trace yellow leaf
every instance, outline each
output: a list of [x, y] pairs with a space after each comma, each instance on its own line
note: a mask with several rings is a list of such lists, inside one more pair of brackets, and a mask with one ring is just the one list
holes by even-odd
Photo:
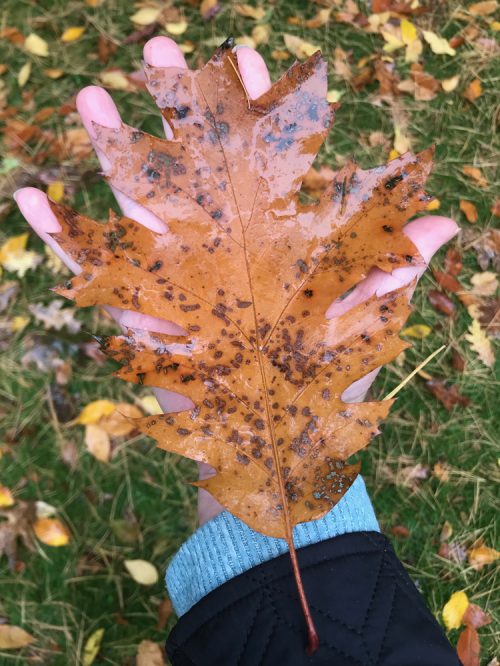
[[457, 88], [460, 79], [460, 75], [457, 75], [440, 81], [441, 85], [444, 91], [448, 93], [451, 92]]
[[432, 199], [427, 205], [425, 209], [428, 211], [432, 211], [437, 210], [440, 208], [440, 200], [436, 198]]
[[23, 65], [19, 71], [17, 79], [19, 87], [22, 88], [26, 84], [30, 77], [32, 68], [30, 60]]
[[181, 21], [179, 22], [169, 22], [165, 24], [165, 30], [170, 34], [177, 36], [182, 35], [186, 31], [188, 27], [188, 23], [185, 21]]
[[180, 44], [179, 43], [179, 47], [183, 54], [189, 54], [193, 52], [195, 50], [196, 46], [192, 41], [188, 40], [187, 41]]
[[400, 155], [410, 150], [411, 146], [409, 138], [405, 135], [402, 127], [396, 124], [395, 123], [394, 130], [394, 148]]
[[412, 326], [408, 327], [401, 331], [401, 334], [410, 337], [417, 339], [423, 339], [430, 335], [432, 328], [427, 325], [423, 324], [417, 324]]
[[105, 463], [109, 462], [111, 453], [111, 446], [108, 433], [98, 425], [90, 424], [85, 427], [85, 441], [86, 447], [90, 454], [99, 461]]
[[24, 48], [30, 53], [42, 57], [47, 57], [49, 54], [49, 48], [47, 42], [43, 39], [34, 33], [31, 33], [26, 39], [24, 43]]
[[149, 415], [154, 415], [163, 413], [161, 408], [155, 396], [153, 395], [148, 395], [140, 399], [139, 402], [143, 410]]
[[496, 31], [500, 31], [500, 21], [493, 21], [490, 25], [491, 29], [496, 32]]
[[21, 332], [27, 326], [30, 321], [30, 317], [18, 315], [14, 316], [10, 323], [12, 332]]
[[12, 506], [15, 502], [14, 498], [11, 492], [8, 488], [4, 486], [0, 486], [0, 507], [8, 507]]
[[4, 624], [0, 626], [0, 649], [6, 650], [13, 649], [18, 649], [26, 646], [36, 641], [34, 637], [20, 627]]
[[400, 23], [401, 33], [401, 37], [404, 44], [408, 45], [415, 40], [416, 40], [418, 35], [416, 27], [407, 19], [403, 18]]
[[64, 70], [56, 68], [48, 68], [44, 70], [43, 71], [43, 72], [47, 77], [55, 80], [61, 78], [64, 74]]
[[469, 602], [467, 595], [463, 591], [459, 591], [452, 594], [450, 598], [443, 608], [442, 614], [443, 616], [443, 620], [447, 630], [458, 629], [461, 625], [464, 614], [467, 609]]
[[47, 192], [48, 197], [57, 204], [62, 201], [64, 197], [64, 183], [61, 181], [54, 181], [48, 185]]
[[115, 409], [115, 403], [105, 399], [101, 399], [92, 402], [86, 405], [74, 422], [85, 425], [96, 424], [104, 416], [110, 415]]
[[447, 55], [454, 56], [456, 52], [449, 44], [448, 40], [439, 36], [435, 32], [423, 30], [423, 35], [425, 40], [429, 45], [434, 53], [440, 55]]
[[469, 563], [474, 569], [479, 571], [485, 566], [494, 562], [500, 557], [500, 552], [484, 545], [479, 545], [481, 546], [471, 548], [468, 552], [468, 559]]
[[90, 635], [85, 644], [82, 662], [82, 666], [91, 666], [95, 659], [100, 649], [105, 630], [103, 629], [97, 629]]
[[320, 49], [318, 46], [305, 41], [299, 37], [285, 33], [283, 36], [287, 50], [297, 57], [298, 59], [303, 60], [312, 55]]
[[327, 101], [330, 103], [335, 103], [339, 101], [345, 92], [341, 90], [332, 89], [327, 92]]
[[423, 50], [423, 45], [420, 39], [416, 39], [406, 46], [405, 55], [405, 62], [410, 63], [414, 63], [418, 62], [420, 56]]
[[484, 176], [479, 168], [473, 166], [467, 165], [462, 168], [462, 172], [468, 177], [474, 180], [480, 187], [484, 188], [488, 186], [488, 181]]
[[381, 34], [386, 42], [383, 48], [384, 51], [390, 53], [401, 48], [405, 45], [403, 41], [397, 36], [391, 32], [387, 30], [381, 30]]
[[44, 252], [46, 256], [46, 260], [45, 265], [52, 273], [65, 273], [68, 271], [62, 261], [52, 249], [47, 245], [44, 246]]
[[35, 252], [26, 250], [26, 246], [29, 234], [27, 232], [16, 236], [10, 237], [0, 248], [0, 264], [7, 270], [15, 273], [22, 278], [28, 270], [33, 269], [42, 261], [42, 257]]
[[117, 90], [126, 90], [131, 86], [126, 76], [122, 71], [118, 70], [111, 70], [111, 71], [100, 72], [100, 79], [104, 86]]
[[480, 323], [477, 319], [473, 319], [471, 325], [468, 330], [469, 332], [465, 335], [465, 339], [469, 342], [472, 350], [478, 354], [479, 358], [484, 365], [490, 368], [494, 366], [495, 359], [491, 341], [481, 327]]
[[395, 159], [400, 156], [400, 154], [394, 147], [389, 153], [388, 157], [388, 161]]
[[237, 4], [234, 8], [237, 13], [242, 16], [256, 20], [260, 20], [266, 15], [266, 10], [262, 7], [255, 7], [248, 4]]
[[98, 427], [103, 430], [112, 437], [116, 437], [128, 435], [136, 429], [136, 425], [129, 419], [135, 419], [143, 417], [142, 411], [136, 406], [128, 403], [117, 403], [112, 414], [102, 417], [99, 422]]
[[138, 11], [130, 17], [133, 22], [138, 25], [144, 26], [152, 24], [156, 22], [159, 17], [161, 13], [161, 9], [156, 7], [144, 7]]
[[157, 582], [159, 578], [157, 570], [151, 563], [140, 559], [135, 560], [125, 560], [124, 564], [133, 579], [138, 583], [146, 586], [153, 585]]
[[86, 29], [84, 26], [74, 26], [66, 29], [63, 33], [61, 37], [61, 42], [68, 43], [76, 41], [83, 35]]
[[494, 296], [498, 288], [498, 278], [497, 274], [491, 271], [483, 271], [473, 275], [470, 280], [474, 288], [473, 289], [474, 294], [484, 296]]
[[64, 524], [58, 518], [39, 518], [34, 522], [33, 527], [35, 534], [40, 541], [45, 544], [54, 547], [59, 547], [67, 545], [70, 540], [70, 535]]
[[255, 26], [252, 30], [252, 37], [256, 45], [264, 44], [268, 42], [271, 32], [271, 26], [268, 24], [260, 24]]
[[243, 45], [255, 49], [256, 45], [256, 44], [252, 37], [245, 35], [241, 35], [235, 39], [235, 43], [238, 45]]
[[88, 7], [89, 6], [93, 8], [96, 8], [102, 5], [104, 1], [105, 0], [84, 0]]

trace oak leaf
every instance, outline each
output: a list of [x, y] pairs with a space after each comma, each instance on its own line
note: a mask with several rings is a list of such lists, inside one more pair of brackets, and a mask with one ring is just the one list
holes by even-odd
[[189, 411], [140, 418], [138, 428], [157, 439], [160, 447], [211, 465], [217, 474], [198, 483], [253, 529], [288, 540], [296, 577], [292, 531], [295, 524], [322, 517], [340, 500], [357, 476], [358, 466], [345, 461], [369, 443], [393, 401], [345, 404], [340, 396], [351, 383], [394, 358], [409, 345], [397, 337], [410, 311], [408, 300], [414, 285], [370, 298], [338, 318], [325, 319], [327, 307], [363, 279], [374, 266], [386, 272], [421, 261], [415, 246], [403, 233], [403, 224], [428, 204], [423, 187], [431, 166], [432, 150], [416, 155], [407, 153], [378, 168], [363, 170], [351, 162], [338, 171], [315, 204], [300, 203], [300, 186], [332, 124], [336, 105], [327, 104], [326, 63], [318, 53], [295, 65], [266, 93], [256, 100], [248, 99], [229, 40], [200, 71], [146, 66], [147, 86], [175, 134], [172, 140], [159, 139], [125, 125], [115, 130], [95, 125], [96, 143], [112, 165], [105, 174], [111, 185], [156, 215], [168, 230], [160, 234], [112, 213], [104, 226], [61, 205], [52, 205], [63, 230], [53, 236], [80, 265], [81, 273], [56, 291], [82, 306], [104, 304], [176, 322], [186, 333], [178, 336], [133, 329], [105, 341], [105, 352], [124, 365], [116, 374], [130, 381], [190, 395], [195, 407]]

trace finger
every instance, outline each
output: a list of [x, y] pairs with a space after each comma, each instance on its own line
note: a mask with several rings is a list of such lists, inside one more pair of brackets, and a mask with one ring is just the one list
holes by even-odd
[[[155, 67], [177, 67], [187, 69], [187, 65], [184, 56], [175, 42], [170, 38], [163, 36], [157, 36], [148, 41], [145, 45], [143, 51], [144, 61], [149, 65]], [[165, 133], [167, 139], [173, 139], [173, 131], [166, 119], [162, 117], [162, 120]]]
[[253, 49], [243, 45], [235, 47], [235, 51], [238, 63], [238, 67], [246, 90], [250, 99], [256, 99], [269, 90], [271, 86], [271, 80], [267, 66], [261, 55]]
[[[438, 216], [426, 216], [410, 223], [405, 227], [404, 232], [414, 243], [423, 258], [425, 263], [412, 267], [395, 269], [392, 273], [388, 274], [378, 269], [373, 269], [365, 280], [360, 283], [344, 300], [335, 302], [327, 311], [327, 317], [332, 318], [343, 314], [356, 305], [366, 300], [375, 294], [380, 296], [410, 283], [416, 278], [418, 280], [425, 271], [432, 257], [439, 248], [453, 238], [459, 229], [455, 222], [449, 218]], [[379, 367], [350, 385], [344, 392], [341, 397], [344, 402], [358, 402], [364, 399], [367, 391], [380, 371]]]
[[[110, 169], [110, 164], [104, 153], [95, 146], [96, 133], [94, 123], [110, 128], [120, 129], [122, 122], [119, 113], [110, 95], [104, 89], [97, 86], [88, 86], [79, 92], [76, 99], [76, 105], [83, 124], [94, 146], [95, 151], [104, 172]], [[114, 195], [120, 207], [124, 214], [156, 232], [163, 233], [167, 231], [166, 225], [151, 212], [116, 189], [111, 186]]]
[[372, 269], [367, 278], [358, 284], [347, 297], [342, 300], [336, 300], [327, 310], [326, 317], [331, 318], [342, 315], [353, 307], [365, 301], [374, 294], [381, 296], [393, 290], [411, 283], [415, 278], [419, 279], [425, 271], [430, 260], [437, 250], [455, 236], [459, 229], [455, 222], [449, 218], [438, 216], [426, 216], [413, 221], [404, 227], [404, 232], [413, 242], [425, 262], [415, 266], [398, 268], [391, 273], [387, 273], [379, 269]]

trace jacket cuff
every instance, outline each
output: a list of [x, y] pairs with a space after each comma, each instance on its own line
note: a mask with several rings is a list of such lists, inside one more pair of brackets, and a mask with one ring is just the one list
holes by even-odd
[[[285, 540], [265, 536], [253, 530], [240, 520], [227, 511], [223, 511], [198, 529], [181, 547], [172, 560], [166, 572], [166, 585], [176, 613], [180, 617], [206, 595], [229, 580], [262, 563], [289, 551]], [[333, 509], [321, 519], [297, 525], [294, 530], [294, 541], [297, 548], [311, 545], [342, 534], [363, 531], [380, 531], [363, 479], [359, 475], [348, 491]]]

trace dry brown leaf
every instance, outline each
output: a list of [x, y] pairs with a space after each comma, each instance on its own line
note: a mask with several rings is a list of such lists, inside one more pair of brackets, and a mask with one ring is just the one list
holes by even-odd
[[111, 455], [111, 443], [108, 433], [98, 425], [90, 424], [85, 426], [85, 445], [90, 454], [99, 461], [105, 463], [109, 462]]
[[34, 637], [23, 629], [16, 626], [5, 624], [0, 624], [0, 649], [5, 650], [18, 649], [31, 644], [37, 640]]
[[479, 358], [483, 364], [492, 369], [495, 361], [495, 358], [491, 341], [481, 326], [478, 320], [473, 319], [465, 338], [470, 344], [472, 350], [478, 354]]
[[324, 26], [330, 21], [330, 17], [333, 7], [321, 8], [314, 17], [305, 21], [305, 27], [311, 29], [315, 29]]
[[297, 36], [285, 33], [283, 37], [286, 47], [290, 53], [300, 60], [304, 60], [319, 51], [320, 47], [304, 40]]
[[467, 626], [460, 634], [457, 644], [457, 654], [460, 660], [461, 666], [480, 666], [480, 647], [479, 636], [475, 628]]
[[492, 621], [492, 616], [484, 611], [482, 608], [475, 604], [469, 602], [469, 604], [462, 619], [463, 624], [470, 626], [476, 629], [489, 625]]
[[464, 90], [463, 95], [468, 101], [473, 102], [477, 99], [482, 95], [482, 88], [481, 81], [477, 78], [470, 82], [466, 89]]
[[482, 173], [481, 169], [477, 167], [467, 165], [462, 167], [462, 171], [465, 175], [473, 180], [482, 188], [488, 187], [488, 182]]
[[468, 560], [471, 567], [478, 571], [480, 571], [485, 566], [493, 563], [498, 560], [500, 556], [500, 552], [483, 544], [472, 547], [472, 548], [468, 550]]
[[466, 218], [469, 223], [473, 224], [477, 223], [478, 219], [478, 213], [475, 204], [470, 201], [466, 200], [460, 199], [459, 205], [461, 210], [464, 214]]
[[426, 382], [426, 386], [448, 411], [451, 411], [456, 404], [466, 408], [470, 403], [470, 399], [466, 396], [461, 395], [459, 392], [458, 386], [454, 384], [449, 386], [447, 386], [444, 380], [438, 379], [431, 379]]
[[266, 13], [266, 9], [261, 6], [255, 6], [248, 4], [237, 4], [233, 6], [235, 10], [239, 15], [259, 21], [263, 19]]
[[[302, 181], [330, 129], [334, 111], [326, 101], [327, 85], [326, 64], [319, 54], [293, 66], [266, 94], [251, 102], [242, 87], [232, 41], [227, 41], [201, 71], [146, 67], [147, 85], [174, 130], [175, 142], [156, 138], [124, 125], [117, 130], [97, 126], [96, 144], [112, 165], [107, 175], [111, 184], [158, 216], [169, 227], [166, 234], [155, 233], [129, 219], [113, 217], [103, 226], [62, 206], [52, 205], [63, 230], [54, 236], [67, 253], [81, 263], [82, 273], [56, 291], [75, 300], [78, 305], [107, 304], [177, 322], [188, 334], [176, 337], [136, 330], [108, 339], [105, 350], [123, 365], [119, 377], [188, 394], [195, 404], [195, 409], [138, 420], [139, 429], [159, 439], [161, 447], [212, 465], [219, 473], [198, 483], [249, 525], [270, 535], [287, 539], [295, 573], [302, 591], [293, 545], [292, 525], [324, 515], [347, 492], [359, 468], [345, 462], [350, 455], [366, 446], [390, 408], [391, 401], [344, 404], [339, 396], [353, 381], [397, 356], [408, 345], [397, 336], [409, 312], [408, 300], [412, 285], [367, 301], [337, 319], [327, 320], [323, 315], [330, 302], [363, 279], [374, 265], [386, 271], [418, 261], [418, 251], [402, 232], [405, 221], [428, 204], [422, 188], [430, 168], [431, 150], [417, 156], [406, 154], [377, 169], [364, 171], [350, 162], [341, 169], [316, 205], [301, 204], [298, 195]], [[87, 262], [89, 238], [99, 255]], [[242, 152], [251, 141], [253, 148], [247, 160], [241, 160]]]
[[497, 0], [484, 0], [472, 4], [467, 7], [467, 11], [474, 15], [479, 16], [486, 16], [495, 13], [498, 7], [498, 3]]
[[163, 648], [160, 644], [147, 640], [142, 640], [139, 645], [136, 660], [136, 666], [164, 666], [165, 664]]

